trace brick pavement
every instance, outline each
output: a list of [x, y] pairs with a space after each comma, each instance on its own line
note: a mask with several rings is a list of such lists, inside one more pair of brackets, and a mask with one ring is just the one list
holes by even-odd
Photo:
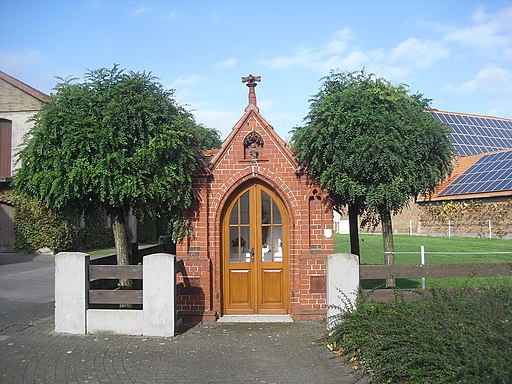
[[0, 383], [316, 383], [366, 383], [367, 379], [335, 357], [318, 341], [323, 333], [323, 326], [315, 322], [232, 324], [200, 324], [173, 338], [108, 335], [74, 335], [56, 334], [53, 330], [53, 303], [44, 303], [0, 316]]

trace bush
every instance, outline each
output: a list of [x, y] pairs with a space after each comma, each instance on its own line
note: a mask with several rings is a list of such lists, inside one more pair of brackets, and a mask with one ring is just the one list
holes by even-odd
[[165, 216], [158, 218], [143, 218], [139, 219], [137, 227], [137, 239], [139, 243], [154, 243], [159, 241], [159, 237], [162, 236], [169, 235], [169, 218]]
[[512, 383], [512, 286], [495, 288], [443, 290], [433, 291], [433, 298], [415, 302], [407, 302], [398, 298], [391, 304], [374, 303], [364, 299], [358, 299], [357, 308], [340, 313], [339, 322], [332, 330], [329, 341], [340, 354], [348, 355], [351, 361], [368, 372], [372, 383]]
[[28, 197], [17, 194], [12, 194], [11, 199], [15, 208], [14, 213], [14, 232], [15, 250], [19, 252], [31, 253], [41, 248], [49, 248], [54, 253], [72, 249], [76, 241], [77, 235], [77, 231], [73, 224], [66, 218], [58, 215], [47, 209], [40, 203]]
[[113, 234], [111, 228], [105, 228], [105, 212], [98, 208], [91, 208], [84, 213], [86, 226], [80, 229], [72, 223], [79, 221], [72, 215], [60, 215], [53, 212], [32, 198], [9, 190], [0, 192], [0, 201], [14, 206], [14, 229], [15, 251], [20, 252], [31, 253], [41, 248], [48, 248], [55, 253], [62, 251], [82, 249], [86, 250], [112, 247], [114, 243]]
[[137, 231], [137, 239], [139, 243], [149, 243], [154, 242], [158, 239], [157, 230], [157, 224], [155, 220], [147, 219], [146, 220], [138, 222]]
[[89, 250], [105, 248], [109, 248], [114, 246], [114, 239], [112, 229], [105, 226], [106, 215], [105, 211], [97, 207], [92, 207], [84, 212], [84, 216], [85, 226], [78, 229], [77, 241], [75, 245], [75, 249]]

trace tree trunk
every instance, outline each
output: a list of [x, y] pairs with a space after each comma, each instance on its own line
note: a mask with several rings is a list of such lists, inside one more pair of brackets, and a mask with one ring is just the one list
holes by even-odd
[[[384, 246], [384, 257], [386, 265], [395, 265], [394, 244], [393, 235], [391, 214], [389, 210], [383, 209], [380, 213], [381, 222], [382, 226], [382, 231]], [[395, 279], [386, 279], [386, 288], [396, 288], [396, 283]]]
[[[126, 221], [123, 208], [118, 208], [111, 211], [112, 221], [112, 226], [116, 250], [117, 258], [117, 265], [130, 265], [129, 258], [128, 245], [126, 227]], [[119, 285], [120, 289], [129, 289], [132, 285], [132, 279], [119, 279]]]
[[350, 243], [351, 253], [360, 256], [360, 248], [358, 232], [358, 214], [359, 208], [357, 203], [348, 206], [349, 220]]

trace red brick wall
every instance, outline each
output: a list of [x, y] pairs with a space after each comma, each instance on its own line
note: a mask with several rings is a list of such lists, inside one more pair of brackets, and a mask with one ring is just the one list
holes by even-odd
[[[221, 227], [223, 209], [230, 196], [242, 186], [258, 181], [275, 190], [284, 203], [289, 214], [290, 272], [290, 312], [295, 319], [314, 319], [326, 314], [325, 264], [326, 256], [333, 252], [333, 239], [325, 237], [325, 229], [332, 229], [332, 210], [325, 202], [325, 197], [318, 188], [310, 186], [305, 175], [296, 172], [297, 166], [289, 150], [267, 122], [260, 116], [256, 107], [248, 106], [245, 114], [225, 141], [221, 150], [210, 162], [211, 175], [197, 178], [196, 187], [198, 199], [196, 206], [191, 209], [188, 215], [192, 220], [195, 236], [177, 245], [177, 257], [185, 263], [182, 273], [178, 274], [178, 281], [182, 286], [178, 301], [178, 311], [187, 319], [211, 321], [222, 314], [222, 280]], [[257, 166], [249, 161], [242, 141], [253, 129], [263, 138], [264, 146], [260, 149]]]

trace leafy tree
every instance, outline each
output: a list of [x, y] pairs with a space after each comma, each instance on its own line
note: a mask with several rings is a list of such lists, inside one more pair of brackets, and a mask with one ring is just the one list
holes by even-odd
[[[407, 86], [402, 84], [396, 86], [363, 70], [359, 72], [332, 72], [324, 79], [319, 93], [312, 98], [309, 112], [305, 119], [305, 124], [294, 131], [293, 140], [300, 161], [306, 167], [311, 178], [319, 181], [320, 185], [328, 191], [336, 210], [348, 205], [353, 214], [365, 214], [362, 224], [382, 222], [386, 265], [394, 263], [394, 250], [391, 214], [401, 211], [412, 197], [432, 191], [448, 174], [451, 166], [452, 152], [446, 126], [434, 120], [428, 112], [430, 101], [419, 94], [410, 94]], [[351, 242], [358, 237], [351, 234]], [[395, 284], [388, 280], [388, 285]], [[352, 221], [351, 232], [354, 226]]]
[[220, 137], [220, 132], [213, 128], [207, 128], [200, 124], [196, 126], [196, 131], [195, 135], [200, 145], [200, 149], [207, 150], [221, 147], [222, 141]]
[[218, 134], [195, 123], [191, 115], [176, 103], [173, 97], [174, 91], [164, 89], [150, 73], [126, 72], [115, 65], [111, 70], [103, 68], [87, 72], [83, 82], [75, 84], [74, 79], [63, 80], [55, 86], [56, 91], [35, 117], [35, 125], [25, 140], [25, 146], [19, 155], [21, 167], [15, 176], [15, 187], [41, 201], [49, 208], [56, 211], [81, 210], [90, 205], [101, 207], [111, 216], [118, 261], [122, 265], [129, 264], [125, 219], [130, 207], [139, 218], [158, 216], [162, 214], [180, 216], [183, 209], [188, 208], [193, 200], [192, 180], [200, 161], [200, 147], [207, 141], [214, 142]]

